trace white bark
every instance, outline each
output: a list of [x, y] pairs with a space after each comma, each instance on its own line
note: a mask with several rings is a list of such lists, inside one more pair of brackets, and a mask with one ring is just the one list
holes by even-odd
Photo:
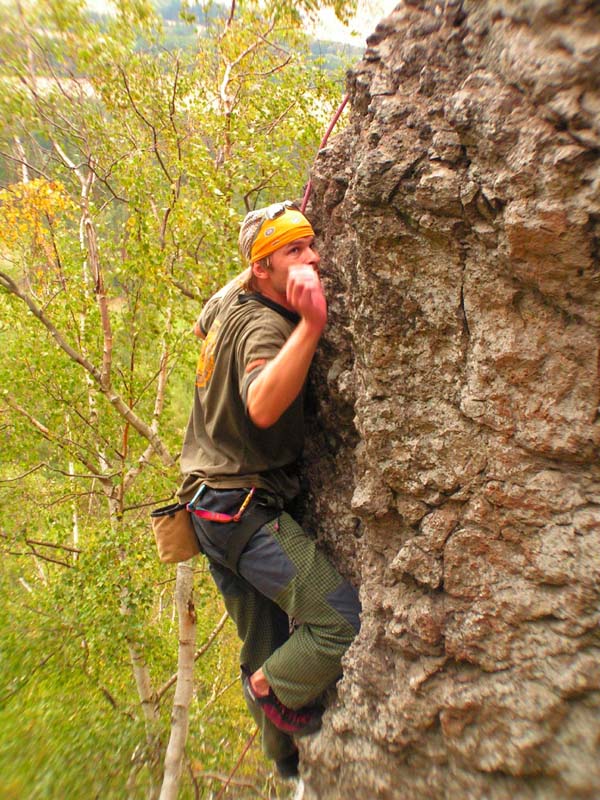
[[[72, 525], [72, 543], [74, 550], [72, 557], [74, 562], [77, 561], [78, 557], [79, 539], [79, 519], [77, 501], [75, 498], [71, 503]], [[68, 472], [74, 482], [76, 474], [75, 469], [75, 461], [69, 456], [68, 463]], [[72, 439], [70, 424], [70, 415], [66, 414], [67, 433], [68, 439]]]
[[146, 725], [147, 732], [150, 742], [156, 734], [159, 721], [159, 705], [153, 687], [148, 667], [143, 657], [135, 645], [130, 642], [128, 648], [134, 677]]
[[21, 178], [23, 183], [28, 183], [30, 179], [27, 161], [26, 154], [21, 141], [19, 137], [15, 135], [14, 140], [18, 156], [20, 160], [21, 166]]
[[174, 697], [170, 737], [165, 757], [164, 777], [159, 800], [176, 800], [179, 789], [189, 722], [189, 708], [193, 693], [193, 672], [195, 657], [196, 616], [193, 601], [193, 577], [192, 560], [178, 563], [175, 596], [179, 619], [179, 648], [177, 682]]

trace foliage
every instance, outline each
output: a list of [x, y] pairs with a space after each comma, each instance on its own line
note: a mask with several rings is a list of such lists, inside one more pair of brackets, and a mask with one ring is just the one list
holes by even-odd
[[[0, 366], [0, 440], [2, 450], [0, 532], [4, 556], [0, 571], [2, 656], [0, 769], [3, 797], [156, 797], [170, 715], [168, 680], [176, 669], [176, 623], [173, 606], [173, 570], [157, 563], [149, 535], [148, 508], [171, 500], [178, 482], [177, 454], [191, 396], [196, 350], [190, 328], [204, 298], [241, 267], [236, 247], [237, 227], [245, 210], [285, 196], [298, 196], [325, 124], [341, 92], [340, 82], [311, 58], [298, 26], [298, 10], [316, 8], [315, 3], [232, 3], [227, 15], [205, 14], [206, 28], [196, 33], [194, 49], [165, 49], [160, 20], [146, 0], [118, 0], [110, 18], [92, 18], [79, 0], [44, 0], [2, 7], [0, 114], [3, 188], [0, 192], [0, 326], [4, 357]], [[197, 664], [197, 691], [188, 746], [189, 767], [182, 796], [207, 796], [218, 784], [210, 775], [228, 773], [253, 730], [236, 686], [234, 631], [229, 625]], [[201, 644], [212, 632], [224, 610], [200, 563], [195, 595]], [[265, 795], [278, 792], [256, 750], [245, 767]], [[254, 790], [238, 788], [236, 797], [255, 796]]]

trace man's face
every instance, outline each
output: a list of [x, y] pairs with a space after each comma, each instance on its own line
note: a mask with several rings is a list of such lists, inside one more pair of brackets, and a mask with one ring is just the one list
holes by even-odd
[[268, 271], [272, 288], [279, 294], [285, 295], [288, 275], [290, 267], [298, 265], [304, 266], [308, 265], [317, 271], [320, 260], [320, 256], [314, 247], [314, 237], [306, 236], [288, 243], [272, 253], [269, 257], [270, 267]]

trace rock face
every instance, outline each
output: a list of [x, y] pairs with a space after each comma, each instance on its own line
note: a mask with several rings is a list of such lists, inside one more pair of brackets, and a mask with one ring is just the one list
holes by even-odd
[[372, 34], [363, 59], [349, 76], [352, 109], [348, 125], [319, 156], [313, 175], [312, 219], [316, 222], [330, 307], [330, 323], [315, 370], [316, 419], [307, 460], [313, 522], [334, 560], [360, 586], [364, 611], [362, 632], [346, 658], [344, 680], [321, 733], [301, 745], [306, 800], [340, 800], [469, 798], [557, 800], [600, 797], [600, 441], [598, 357], [600, 338], [600, 9], [596, 0], [473, 0], [437, 2], [405, 0]]

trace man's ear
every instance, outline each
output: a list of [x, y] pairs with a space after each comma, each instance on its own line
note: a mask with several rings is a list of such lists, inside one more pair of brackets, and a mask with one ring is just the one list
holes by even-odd
[[252, 272], [253, 276], [259, 279], [264, 279], [268, 277], [269, 273], [268, 268], [267, 270], [268, 260], [263, 258], [262, 260], [254, 262], [251, 265]]

